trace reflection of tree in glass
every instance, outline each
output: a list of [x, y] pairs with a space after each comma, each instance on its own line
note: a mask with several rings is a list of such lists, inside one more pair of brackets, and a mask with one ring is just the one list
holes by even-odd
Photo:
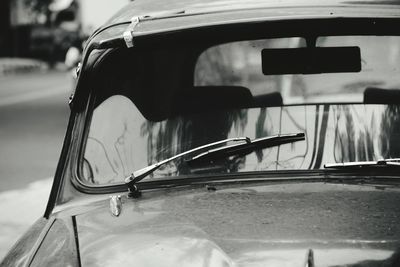
[[[261, 108], [260, 111], [260, 113], [257, 119], [256, 126], [256, 138], [261, 138], [259, 137], [267, 136], [268, 133], [264, 128], [266, 117], [266, 108]], [[261, 150], [257, 150], [259, 151], [256, 151], [256, 154], [258, 162], [261, 162], [263, 158], [263, 154]]]
[[232, 85], [239, 80], [240, 80], [240, 76], [234, 72], [235, 58], [235, 50], [241, 47], [236, 47], [233, 45], [226, 45], [222, 47], [218, 46], [214, 47], [208, 50], [201, 56], [203, 60], [199, 60], [196, 65], [195, 76], [195, 81], [197, 81], [197, 86], [208, 85]]
[[351, 108], [351, 106], [339, 106], [335, 108], [336, 112], [335, 133], [334, 153], [336, 162], [342, 162], [363, 161], [374, 160], [375, 156], [373, 140], [374, 126], [374, 115], [369, 122], [363, 121], [355, 121], [356, 117]]
[[[261, 108], [260, 111], [260, 113], [257, 119], [256, 126], [256, 132], [255, 137], [258, 138], [264, 137], [269, 135], [269, 131], [266, 129], [265, 128], [265, 123], [267, 116], [267, 112], [266, 108]], [[264, 155], [262, 150], [259, 150], [255, 151], [257, 158], [257, 159], [259, 163], [262, 162]]]
[[347, 162], [356, 160], [355, 145], [355, 133], [353, 117], [351, 115], [349, 106], [338, 106], [336, 110], [335, 140], [334, 144], [335, 150], [335, 160], [338, 162]]
[[382, 116], [381, 127], [380, 141], [381, 155], [385, 158], [395, 158], [400, 157], [400, 106], [396, 105], [389, 105], [386, 109]]
[[[230, 111], [217, 111], [208, 113], [192, 114], [171, 118], [159, 123], [147, 122], [142, 125], [142, 137], [147, 135], [148, 163], [150, 164], [172, 156], [184, 151], [212, 142], [228, 138], [228, 135], [233, 126], [237, 132], [243, 131], [247, 123], [247, 110], [232, 110]], [[231, 171], [236, 170], [242, 159], [233, 164], [227, 160], [220, 163], [226, 171]], [[186, 165], [182, 164], [183, 159], [175, 161], [176, 171], [182, 174], [187, 173], [191, 170], [186, 169]]]
[[147, 136], [147, 149], [148, 153], [147, 156], [149, 165], [153, 163], [164, 159], [172, 156], [180, 152], [176, 142], [175, 138], [179, 138], [182, 134], [183, 130], [183, 123], [181, 117], [176, 117], [159, 123], [150, 121], [146, 121], [141, 128], [141, 136]]

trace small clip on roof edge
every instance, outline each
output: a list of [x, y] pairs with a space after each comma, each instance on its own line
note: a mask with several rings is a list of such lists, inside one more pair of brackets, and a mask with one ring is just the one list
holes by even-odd
[[139, 17], [133, 17], [131, 20], [131, 22], [127, 29], [124, 31], [123, 36], [125, 43], [128, 48], [130, 48], [134, 46], [133, 37], [133, 33], [134, 29], [140, 21]]

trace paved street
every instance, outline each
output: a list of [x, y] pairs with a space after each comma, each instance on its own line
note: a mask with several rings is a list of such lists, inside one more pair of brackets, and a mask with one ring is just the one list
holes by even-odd
[[2, 191], [24, 187], [27, 183], [52, 176], [54, 173], [67, 123], [69, 112], [67, 101], [71, 88], [71, 81], [64, 72], [57, 72], [46, 74], [32, 74], [20, 76], [12, 76], [0, 77], [0, 184], [0, 192]]
[[16, 240], [44, 211], [51, 184], [51, 179], [54, 175], [61, 149], [69, 114], [67, 102], [72, 86], [72, 81], [66, 72], [55, 72], [5, 76], [0, 76], [0, 213], [0, 260]]

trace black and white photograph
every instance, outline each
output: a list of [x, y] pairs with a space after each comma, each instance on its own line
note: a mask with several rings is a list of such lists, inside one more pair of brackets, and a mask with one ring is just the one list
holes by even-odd
[[0, 267], [93, 267], [97, 266], [180, 267], [400, 267], [400, 0], [0, 0]]

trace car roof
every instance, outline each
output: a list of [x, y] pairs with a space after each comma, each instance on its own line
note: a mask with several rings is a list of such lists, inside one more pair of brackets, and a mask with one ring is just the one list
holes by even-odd
[[347, 1], [341, 0], [310, 0], [306, 1], [292, 0], [288, 0], [284, 1], [280, 0], [135, 0], [122, 9], [109, 20], [106, 24], [112, 24], [130, 21], [132, 17], [149, 15], [154, 14], [163, 14], [183, 12], [188, 15], [193, 14], [207, 14], [217, 12], [226, 12], [238, 10], [265, 9], [274, 9], [276, 12], [288, 15], [296, 13], [299, 8], [308, 9], [308, 14], [304, 13], [304, 15], [310, 15], [315, 14], [316, 8], [324, 8], [333, 11], [339, 8], [350, 8], [354, 9], [354, 15], [356, 16], [360, 8], [365, 8], [376, 14], [395, 13], [400, 16], [399, 12], [400, 8], [400, 0], [351, 0]]
[[176, 0], [135, 0], [123, 8], [93, 34], [91, 39], [102, 32], [100, 40], [111, 39], [121, 36], [133, 19], [139, 18], [140, 22], [135, 27], [135, 36], [175, 31], [194, 28], [238, 23], [283, 20], [310, 19], [317, 18], [321, 19], [348, 18], [400, 18], [400, 0], [354, 0], [350, 1], [336, 0], [311, 0], [305, 1], [291, 0]]

